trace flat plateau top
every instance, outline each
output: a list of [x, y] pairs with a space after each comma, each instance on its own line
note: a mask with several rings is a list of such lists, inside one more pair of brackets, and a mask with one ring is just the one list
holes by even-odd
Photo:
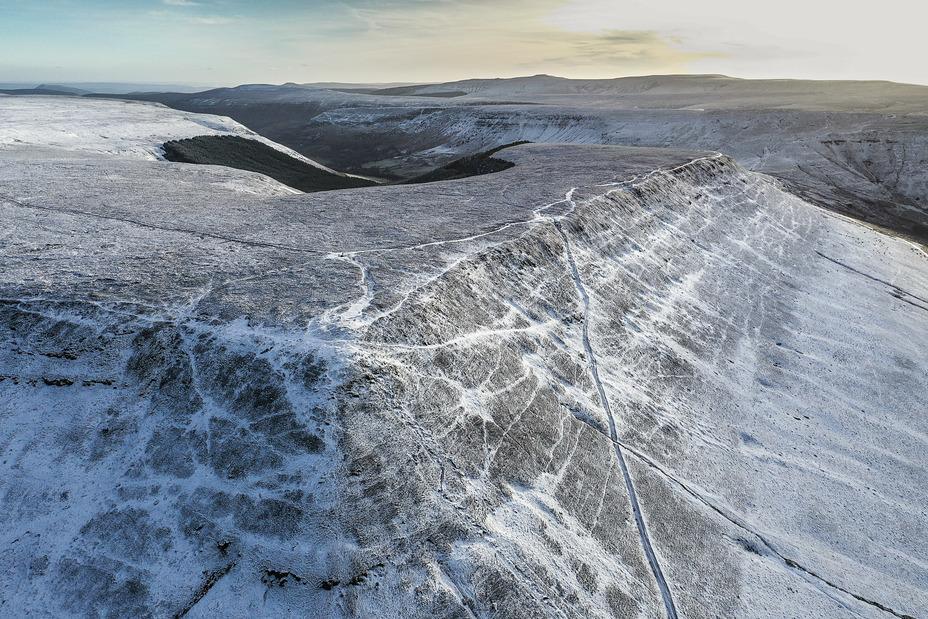
[[159, 105], [69, 98], [0, 98], [0, 195], [3, 223], [3, 297], [31, 295], [157, 305], [168, 311], [200, 299], [200, 308], [227, 318], [243, 314], [272, 322], [306, 320], [357, 295], [358, 273], [346, 258], [358, 252], [372, 254], [391, 268], [383, 287], [401, 272], [428, 271], [430, 263], [446, 263], [444, 256], [521, 234], [540, 213], [553, 214], [568, 205], [567, 198], [606, 191], [609, 185], [633, 180], [660, 169], [670, 169], [711, 154], [697, 151], [549, 144], [520, 145], [496, 154], [517, 164], [503, 173], [435, 184], [391, 186], [301, 195], [263, 176], [228, 168], [171, 163], [157, 159], [157, 148], [163, 141], [207, 133], [247, 134], [247, 130], [229, 119], [178, 112]]

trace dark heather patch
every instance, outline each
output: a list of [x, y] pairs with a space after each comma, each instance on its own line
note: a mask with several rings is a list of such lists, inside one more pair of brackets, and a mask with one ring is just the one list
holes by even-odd
[[137, 508], [128, 507], [123, 509], [114, 509], [94, 517], [80, 529], [83, 539], [94, 540], [106, 548], [110, 556], [135, 562], [151, 559], [162, 554], [172, 547], [171, 537], [172, 533], [169, 528], [157, 526], [152, 520], [148, 512]]
[[104, 557], [91, 558], [85, 561], [69, 556], [63, 559], [57, 567], [57, 591], [64, 609], [79, 616], [94, 619], [121, 619], [127, 617], [146, 619], [153, 618], [149, 588], [145, 583], [147, 577], [144, 571]]
[[[244, 494], [231, 495], [227, 493], [198, 489], [189, 502], [190, 516], [187, 525], [193, 536], [197, 536], [197, 527], [206, 528], [211, 524], [231, 516], [236, 527], [259, 535], [288, 539], [294, 536], [302, 525], [304, 513], [301, 508], [290, 502], [272, 498], [256, 499]], [[196, 518], [193, 514], [198, 514], [202, 520]]]
[[639, 607], [634, 598], [616, 586], [610, 585], [605, 589], [606, 596], [606, 600], [613, 616], [619, 619], [631, 619], [637, 616]]
[[338, 174], [324, 170], [288, 155], [261, 142], [237, 136], [224, 135], [220, 136], [200, 136], [163, 143], [164, 156], [168, 161], [185, 163], [219, 165], [264, 174], [284, 184], [304, 192], [314, 192], [330, 190], [374, 186], [375, 182], [365, 179]]

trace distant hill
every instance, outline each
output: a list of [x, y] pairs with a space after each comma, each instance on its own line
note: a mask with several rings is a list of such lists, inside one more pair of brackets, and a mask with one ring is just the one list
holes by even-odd
[[194, 85], [151, 83], [90, 82], [43, 83], [31, 82], [11, 83], [0, 83], [0, 91], [13, 90], [51, 90], [57, 93], [76, 94], [82, 95], [91, 93], [112, 94], [124, 94], [142, 92], [176, 92], [189, 93], [198, 92], [213, 86], [210, 85]]
[[778, 100], [785, 98], [800, 99], [820, 98], [829, 101], [839, 101], [843, 98], [852, 101], [869, 98], [928, 97], [928, 86], [905, 84], [885, 81], [762, 79], [744, 79], [718, 75], [687, 75], [663, 75], [601, 79], [572, 79], [546, 75], [513, 78], [473, 79], [445, 83], [387, 88], [374, 91], [370, 94], [393, 96], [459, 96], [464, 94], [494, 96], [539, 95], [697, 95], [712, 94], [719, 97], [771, 97]]
[[43, 84], [36, 87], [36, 89], [40, 89], [56, 91], [76, 95], [90, 94], [91, 91], [80, 88], [55, 84]]
[[0, 94], [19, 96], [33, 96], [37, 95], [56, 96], [81, 96], [74, 93], [46, 88], [29, 88], [25, 89], [0, 89]]
[[[312, 83], [304, 83], [299, 85], [304, 87], [318, 89], [329, 89], [333, 90], [352, 89], [352, 90], [367, 89], [374, 90], [409, 86], [422, 87], [423, 83], [411, 82], [364, 83], [336, 82], [314, 82]], [[289, 82], [287, 85], [297, 85]]]

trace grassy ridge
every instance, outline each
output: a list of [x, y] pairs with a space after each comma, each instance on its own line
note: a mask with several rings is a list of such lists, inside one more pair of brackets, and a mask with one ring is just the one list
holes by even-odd
[[377, 184], [372, 181], [331, 173], [289, 156], [258, 141], [235, 136], [199, 136], [167, 142], [163, 145], [166, 159], [173, 162], [220, 165], [260, 173], [270, 177], [284, 184], [304, 192], [311, 192], [372, 186]]

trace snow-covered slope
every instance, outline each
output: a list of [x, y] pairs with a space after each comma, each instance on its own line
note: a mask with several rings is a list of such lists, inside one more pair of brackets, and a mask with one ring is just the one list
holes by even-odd
[[373, 168], [417, 164], [424, 167], [465, 154], [519, 141], [587, 143], [670, 148], [682, 147], [723, 151], [754, 171], [769, 174], [789, 183], [793, 189], [822, 206], [928, 240], [928, 181], [923, 171], [928, 163], [928, 117], [894, 117], [885, 115], [814, 112], [783, 110], [755, 111], [714, 111], [692, 110], [634, 111], [574, 106], [487, 105], [483, 106], [435, 107], [419, 111], [389, 108], [378, 110], [347, 107], [315, 116], [309, 124], [324, 135], [337, 133], [333, 127], [351, 127], [350, 132], [368, 132], [369, 141], [382, 134], [389, 144], [399, 131], [409, 155], [370, 162]]
[[580, 99], [581, 107], [596, 102], [621, 109], [689, 107], [703, 107], [717, 109], [773, 109], [782, 108], [824, 111], [873, 112], [923, 112], [928, 91], [928, 87], [882, 81], [825, 81], [778, 79], [742, 79], [719, 75], [660, 75], [606, 79], [570, 79], [546, 75], [507, 79], [475, 79], [397, 89], [409, 95], [434, 95], [444, 93], [466, 94], [473, 98], [514, 98], [528, 102], [556, 102], [563, 104]]
[[[926, 553], [928, 402], [928, 257], [917, 247], [811, 205], [722, 155], [709, 152], [550, 144], [522, 145], [499, 153], [517, 166], [498, 174], [430, 185], [382, 187], [313, 195], [249, 195], [223, 188], [228, 171], [102, 154], [63, 157], [61, 147], [9, 143], [0, 166], [0, 263], [0, 551], [0, 616], [97, 617], [434, 617], [920, 617], [928, 610]], [[34, 156], [57, 148], [57, 159]]]
[[156, 160], [162, 157], [161, 145], [167, 141], [205, 135], [234, 135], [259, 141], [302, 161], [326, 170], [331, 170], [286, 147], [265, 138], [229, 118], [176, 111], [154, 103], [96, 99], [75, 100], [70, 98], [36, 96], [18, 97], [0, 95], [0, 152], [32, 146], [73, 154], [68, 156], [106, 154], [140, 160]]
[[[348, 94], [291, 86], [249, 86], [190, 95], [156, 95], [171, 106], [203, 112], [228, 114], [260, 132], [341, 169], [368, 175], [411, 177], [461, 156], [521, 140], [703, 149], [725, 152], [750, 169], [777, 177], [806, 199], [840, 213], [880, 225], [924, 242], [928, 239], [928, 191], [924, 169], [928, 162], [928, 87], [884, 82], [842, 82], [787, 80], [742, 80], [719, 76], [654, 76], [605, 80], [573, 80], [548, 76], [495, 80], [476, 80], [387, 90], [406, 96]], [[451, 99], [417, 95], [465, 93]]]

